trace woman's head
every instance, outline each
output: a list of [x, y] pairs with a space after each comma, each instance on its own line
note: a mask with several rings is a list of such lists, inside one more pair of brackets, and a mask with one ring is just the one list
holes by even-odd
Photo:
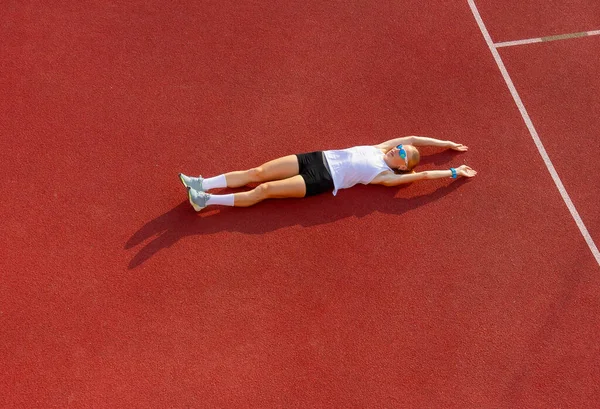
[[401, 171], [411, 171], [416, 166], [417, 166], [420, 160], [420, 154], [417, 148], [411, 145], [398, 145], [388, 150], [384, 156], [384, 160], [389, 167], [393, 169], [397, 169]]

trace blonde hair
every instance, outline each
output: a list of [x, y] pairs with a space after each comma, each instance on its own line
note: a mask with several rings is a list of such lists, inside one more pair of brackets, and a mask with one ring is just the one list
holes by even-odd
[[420, 160], [420, 153], [417, 148], [411, 145], [412, 147], [412, 154], [410, 159], [408, 162], [408, 170], [411, 170], [419, 164]]

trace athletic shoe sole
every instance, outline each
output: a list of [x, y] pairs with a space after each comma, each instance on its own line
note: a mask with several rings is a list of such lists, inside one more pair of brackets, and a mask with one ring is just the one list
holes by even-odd
[[193, 202], [191, 194], [191, 188], [189, 187], [187, 187], [189, 201], [192, 206], [196, 212], [198, 212], [204, 208], [197, 205]]
[[179, 178], [181, 182], [185, 188], [189, 188], [188, 187], [184, 181], [184, 180], [181, 173], [179, 174]]

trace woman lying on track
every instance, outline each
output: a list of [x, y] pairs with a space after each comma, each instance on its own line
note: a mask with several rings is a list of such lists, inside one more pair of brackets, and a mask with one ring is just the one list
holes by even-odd
[[[420, 180], [462, 176], [473, 177], [478, 173], [464, 164], [456, 169], [424, 171], [416, 173], [411, 171], [419, 163], [420, 155], [416, 146], [430, 146], [450, 148], [459, 151], [466, 151], [468, 147], [454, 142], [416, 136], [407, 136], [390, 140], [374, 146], [359, 146], [342, 150], [319, 151], [282, 157], [245, 171], [235, 171], [210, 178], [190, 177], [183, 174], [179, 175], [181, 181], [188, 190], [189, 201], [195, 210], [199, 211], [209, 205], [220, 205], [242, 207], [248, 207], [266, 199], [279, 198], [300, 198], [332, 191], [335, 196], [339, 189], [349, 188], [357, 184], [377, 184], [387, 186], [395, 186]], [[234, 188], [245, 186], [250, 183], [261, 183], [255, 188], [246, 192], [222, 195], [206, 193], [210, 189], [227, 187]]]

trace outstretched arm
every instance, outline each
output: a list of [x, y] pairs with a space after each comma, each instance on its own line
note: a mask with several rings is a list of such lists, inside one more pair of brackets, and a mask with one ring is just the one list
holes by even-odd
[[[431, 179], [436, 179], [448, 177], [452, 177], [452, 170], [434, 170], [430, 171], [427, 171], [405, 174], [386, 173], [378, 176], [370, 183], [375, 184], [379, 184], [387, 186], [397, 186], [401, 184], [409, 183], [420, 180]], [[457, 177], [473, 177], [478, 173], [467, 165], [462, 165], [455, 169]]]
[[429, 146], [449, 148], [454, 150], [463, 151], [467, 151], [468, 147], [467, 146], [450, 141], [440, 140], [432, 138], [426, 137], [417, 136], [413, 136], [412, 145], [417, 146]]
[[395, 138], [379, 144], [375, 146], [380, 149], [390, 149], [400, 144], [406, 144], [416, 146], [431, 146], [448, 148], [460, 151], [467, 151], [468, 147], [467, 146], [450, 141], [440, 140], [432, 138], [419, 136], [404, 136], [406, 137]]

